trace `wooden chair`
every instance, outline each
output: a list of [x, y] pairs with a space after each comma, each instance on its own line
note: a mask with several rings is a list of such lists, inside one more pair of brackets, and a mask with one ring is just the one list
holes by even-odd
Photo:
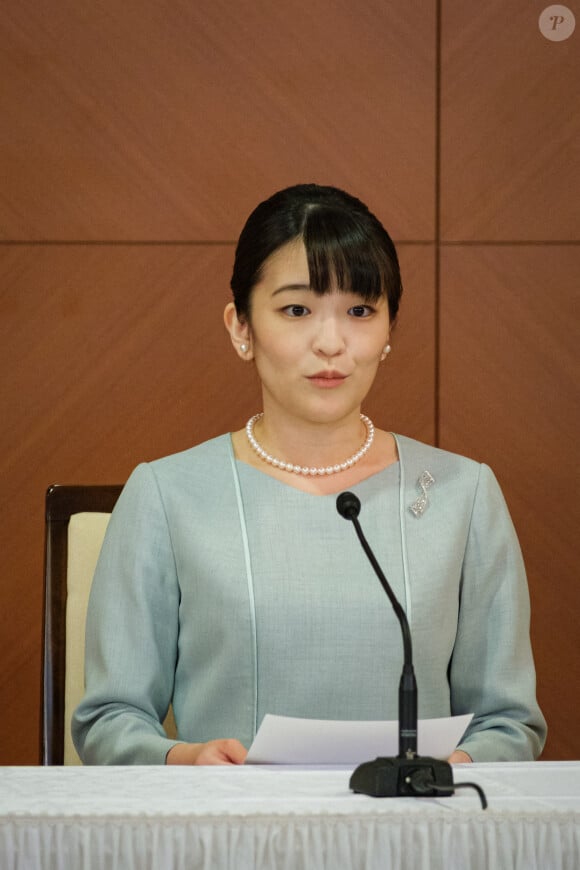
[[41, 738], [40, 755], [42, 765], [80, 764], [70, 736], [70, 718], [84, 691], [84, 640], [86, 608], [94, 570], [110, 514], [122, 490], [122, 485], [52, 485], [46, 493], [43, 661], [41, 708]]

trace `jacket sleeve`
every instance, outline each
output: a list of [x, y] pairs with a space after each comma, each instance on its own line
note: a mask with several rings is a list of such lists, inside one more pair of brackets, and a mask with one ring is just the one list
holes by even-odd
[[536, 700], [535, 672], [530, 641], [530, 603], [524, 566], [518, 541], [500, 488], [490, 468], [481, 465], [462, 569], [458, 629], [449, 673], [453, 714], [474, 713], [472, 722], [459, 747], [478, 762], [505, 760], [530, 760], [539, 756], [545, 742], [546, 724]]
[[168, 751], [177, 741], [167, 739], [162, 725], [172, 697], [177, 650], [179, 591], [171, 540], [160, 493], [151, 466], [141, 465], [134, 471], [124, 488], [110, 520], [91, 589], [87, 618], [85, 668], [86, 695], [72, 717], [72, 736], [79, 755], [86, 764], [163, 764]]

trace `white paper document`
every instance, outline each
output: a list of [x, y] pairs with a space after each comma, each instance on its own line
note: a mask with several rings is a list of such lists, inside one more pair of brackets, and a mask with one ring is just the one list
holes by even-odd
[[[294, 718], [267, 714], [264, 718], [246, 758], [246, 764], [314, 764], [358, 764], [381, 756], [392, 757], [398, 754], [399, 725], [397, 721], [341, 721]], [[453, 752], [471, 721], [473, 713], [460, 716], [418, 721], [418, 754], [445, 759]]]

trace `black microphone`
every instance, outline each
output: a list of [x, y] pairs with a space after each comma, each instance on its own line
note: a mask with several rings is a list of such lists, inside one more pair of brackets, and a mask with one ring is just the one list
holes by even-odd
[[448, 762], [426, 756], [422, 757], [417, 754], [417, 688], [413, 665], [411, 636], [407, 617], [377, 561], [362, 531], [358, 518], [361, 506], [359, 498], [351, 492], [343, 492], [337, 498], [336, 506], [339, 513], [353, 524], [360, 542], [392, 605], [401, 626], [404, 651], [404, 662], [399, 688], [399, 755], [395, 758], [379, 757], [356, 768], [350, 779], [350, 787], [353, 791], [376, 797], [399, 796], [434, 796], [454, 793], [453, 775], [451, 766]]

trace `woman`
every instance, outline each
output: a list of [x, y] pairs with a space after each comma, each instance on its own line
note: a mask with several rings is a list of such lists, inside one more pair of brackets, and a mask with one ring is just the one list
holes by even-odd
[[[535, 700], [535, 677], [529, 638], [529, 600], [519, 547], [499, 487], [487, 466], [375, 428], [360, 408], [385, 357], [402, 290], [396, 251], [383, 226], [360, 201], [335, 188], [299, 184], [277, 193], [254, 210], [239, 239], [231, 285], [235, 300], [226, 306], [224, 319], [237, 355], [254, 366], [262, 384], [262, 410], [239, 431], [212, 440], [177, 455], [139, 466], [129, 479], [111, 519], [93, 585], [87, 625], [86, 694], [73, 719], [73, 734], [79, 755], [87, 763], [241, 764], [265, 713], [336, 719], [395, 719], [403, 649], [397, 621], [371, 569], [335, 507], [336, 494], [349, 488], [360, 497], [365, 532], [408, 616], [413, 637], [421, 719], [473, 712], [473, 721], [450, 761], [528, 759], [539, 756], [545, 737], [545, 723]], [[172, 702], [179, 738], [168, 740], [161, 724]]]

